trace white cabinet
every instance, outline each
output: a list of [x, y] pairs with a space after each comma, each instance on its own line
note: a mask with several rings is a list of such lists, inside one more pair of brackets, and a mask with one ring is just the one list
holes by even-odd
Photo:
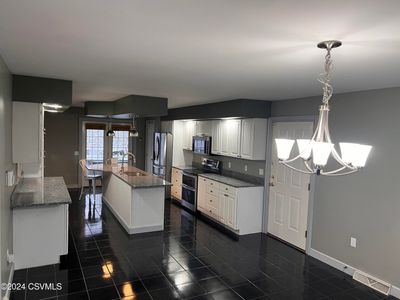
[[259, 186], [238, 188], [233, 187], [199, 175], [198, 178], [198, 196], [197, 209], [204, 214], [230, 229], [236, 232], [240, 235], [252, 233], [261, 232], [263, 200], [263, 187]]
[[236, 157], [240, 157], [241, 129], [241, 119], [232, 119], [230, 120], [225, 120], [221, 121], [221, 127], [220, 131], [221, 141], [221, 155]]
[[12, 125], [12, 156], [13, 162], [19, 164], [19, 171], [25, 178], [34, 177], [42, 177], [44, 172], [43, 168], [44, 150], [44, 114], [42, 104], [25, 102], [13, 102]]
[[195, 135], [205, 135], [209, 136], [211, 135], [212, 127], [212, 121], [195, 121]]
[[211, 149], [212, 154], [221, 154], [221, 133], [220, 135], [221, 127], [221, 121], [219, 120], [214, 120], [212, 121], [211, 122], [211, 127], [212, 147], [212, 151]]
[[192, 138], [195, 134], [195, 122], [193, 121], [185, 121], [184, 128], [183, 137], [184, 141], [183, 144], [183, 148], [186, 150], [192, 150]]
[[38, 206], [37, 207], [19, 208], [13, 210], [13, 248], [15, 259], [15, 270], [36, 267], [51, 264], [55, 264], [60, 262], [60, 256], [68, 254], [68, 224], [69, 216], [68, 212], [69, 208], [69, 204], [59, 204], [61, 205]]
[[243, 119], [241, 123], [241, 134], [240, 153], [240, 157], [245, 159], [258, 160], [265, 160], [267, 128], [267, 119]]
[[40, 163], [43, 156], [43, 113], [42, 104], [25, 102], [13, 102], [12, 133], [12, 157], [14, 163]]
[[171, 182], [173, 184], [171, 190], [171, 196], [172, 196], [177, 200], [181, 200], [182, 190], [182, 171], [179, 169], [173, 167], [172, 169]]
[[184, 121], [183, 148], [187, 150], [192, 150], [192, 137], [195, 135], [210, 135], [212, 138], [212, 146], [211, 153], [214, 154], [252, 160], [265, 160], [267, 131], [267, 119], [253, 118], [248, 119], [235, 119], [223, 120], [201, 121]]

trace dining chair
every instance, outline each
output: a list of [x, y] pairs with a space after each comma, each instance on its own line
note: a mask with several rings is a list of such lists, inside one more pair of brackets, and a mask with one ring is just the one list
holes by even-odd
[[[79, 201], [80, 200], [83, 194], [84, 186], [84, 182], [86, 179], [89, 183], [89, 191], [91, 186], [92, 188], [92, 192], [95, 193], [95, 191], [93, 188], [96, 183], [96, 180], [102, 180], [102, 174], [97, 173], [94, 171], [89, 171], [87, 168], [87, 161], [86, 159], [82, 159], [78, 161], [82, 171], [81, 193], [80, 191]], [[93, 195], [93, 199], [95, 200], [95, 195]]]

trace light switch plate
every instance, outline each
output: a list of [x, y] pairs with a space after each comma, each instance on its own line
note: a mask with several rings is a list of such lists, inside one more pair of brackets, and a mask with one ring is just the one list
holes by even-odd
[[264, 175], [264, 169], [260, 168], [259, 169], [259, 175], [262, 176]]
[[228, 162], [228, 168], [231, 168], [231, 162]]
[[79, 151], [74, 151], [74, 156], [79, 156]]
[[247, 172], [248, 170], [248, 168], [246, 164], [244, 167], [244, 171]]
[[350, 242], [350, 246], [354, 248], [356, 248], [357, 244], [357, 239], [353, 237], [351, 237]]

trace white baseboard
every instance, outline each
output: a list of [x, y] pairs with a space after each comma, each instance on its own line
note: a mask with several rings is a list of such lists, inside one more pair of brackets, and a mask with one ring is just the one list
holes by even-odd
[[353, 276], [354, 272], [355, 272], [356, 268], [353, 267], [340, 261], [325, 254], [319, 251], [312, 248], [310, 248], [307, 254], [333, 267], [349, 275]]
[[[319, 251], [312, 248], [310, 248], [307, 254], [343, 272], [352, 276], [354, 276], [353, 275], [355, 271], [357, 269], [345, 263], [327, 255]], [[400, 299], [400, 288], [392, 285], [389, 294], [395, 297]]]
[[400, 299], [400, 288], [395, 286], [392, 286], [390, 291], [390, 295], [394, 296], [395, 297]]

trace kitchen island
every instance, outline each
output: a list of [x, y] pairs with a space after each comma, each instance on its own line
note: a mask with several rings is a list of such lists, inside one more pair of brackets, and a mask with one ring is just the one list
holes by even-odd
[[164, 212], [165, 190], [166, 186], [172, 185], [163, 179], [152, 175], [132, 166], [125, 166], [123, 172], [120, 165], [94, 164], [87, 166], [88, 172], [103, 172], [103, 201], [108, 207], [124, 228], [130, 234], [160, 231], [164, 229]]
[[58, 263], [60, 262], [60, 256], [68, 253], [68, 207], [71, 201], [66, 185], [62, 177], [46, 177], [42, 178], [22, 178], [16, 186], [11, 196], [11, 207], [13, 211], [13, 244], [16, 270]]

